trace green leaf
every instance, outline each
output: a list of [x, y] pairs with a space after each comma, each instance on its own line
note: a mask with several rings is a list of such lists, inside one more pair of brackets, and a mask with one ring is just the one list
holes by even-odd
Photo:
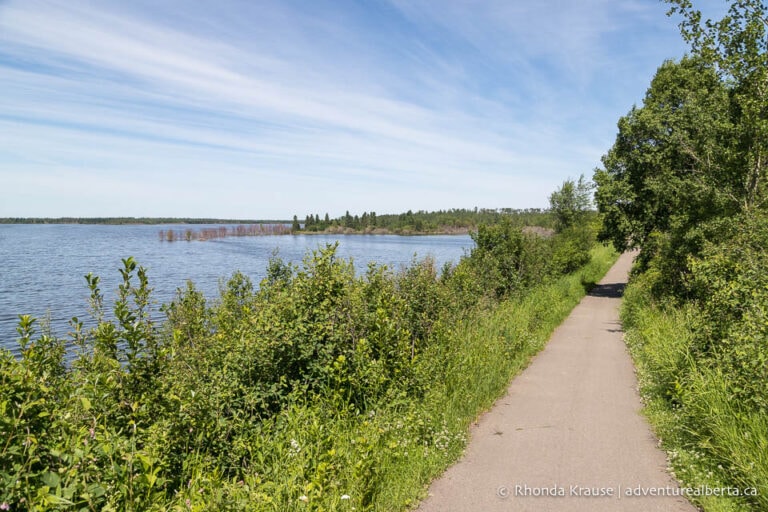
[[106, 489], [97, 483], [93, 483], [87, 486], [87, 490], [90, 495], [95, 498], [98, 498], [106, 494]]
[[42, 475], [41, 479], [44, 484], [50, 488], [55, 489], [60, 484], [60, 479], [59, 475], [53, 472], [47, 472]]

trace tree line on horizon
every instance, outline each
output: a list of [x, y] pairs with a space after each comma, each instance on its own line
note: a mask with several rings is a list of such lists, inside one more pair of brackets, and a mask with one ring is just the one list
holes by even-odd
[[554, 219], [550, 210], [545, 208], [476, 208], [471, 209], [457, 208], [432, 211], [419, 210], [415, 212], [411, 210], [397, 214], [379, 214], [373, 211], [353, 215], [347, 210], [344, 215], [332, 219], [327, 212], [322, 218], [317, 214], [307, 214], [302, 221], [296, 214], [292, 220], [194, 218], [190, 217], [12, 217], [0, 218], [0, 224], [71, 224], [94, 225], [147, 225], [170, 224], [283, 224], [291, 226], [291, 232], [322, 232], [327, 230], [353, 232], [372, 232], [376, 230], [397, 233], [416, 233], [449, 232], [474, 229], [481, 224], [490, 224], [498, 222], [503, 218], [508, 218], [517, 226], [538, 226], [544, 228], [554, 228]]
[[397, 233], [425, 233], [475, 229], [482, 224], [493, 224], [507, 218], [517, 226], [538, 226], [551, 229], [554, 225], [553, 217], [549, 209], [535, 208], [524, 209], [502, 208], [494, 209], [477, 207], [472, 209], [457, 208], [437, 211], [411, 210], [398, 214], [378, 214], [373, 211], [353, 215], [347, 210], [344, 215], [332, 219], [327, 212], [322, 218], [317, 214], [307, 214], [302, 221], [295, 214], [292, 223], [292, 232], [322, 232], [328, 230], [343, 230], [357, 232], [375, 232], [376, 230]]
[[168, 224], [259, 224], [285, 223], [289, 221], [281, 220], [224, 219], [211, 218], [155, 217], [58, 217], [54, 218], [46, 217], [6, 217], [0, 219], [0, 224], [74, 224], [97, 225], [133, 225], [140, 224], [145, 225]]

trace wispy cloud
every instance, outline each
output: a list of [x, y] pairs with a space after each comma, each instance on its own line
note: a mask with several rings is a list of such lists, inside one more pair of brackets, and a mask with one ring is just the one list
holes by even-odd
[[380, 212], [423, 208], [545, 206], [547, 194], [564, 178], [590, 171], [611, 142], [616, 118], [639, 99], [653, 70], [668, 54], [677, 31], [656, 2], [508, 2], [499, 0], [435, 2], [394, 0], [359, 4], [351, 2], [218, 2], [215, 7], [199, 4], [12, 0], [0, 6], [0, 215], [191, 215], [233, 217], [288, 217], [294, 213], [373, 209]]

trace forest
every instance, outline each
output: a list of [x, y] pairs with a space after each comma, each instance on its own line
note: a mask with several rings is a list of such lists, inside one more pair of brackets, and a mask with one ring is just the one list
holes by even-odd
[[685, 486], [757, 488], [758, 496], [709, 496], [698, 499], [704, 510], [768, 510], [768, 321], [768, 213], [766, 209], [768, 169], [768, 11], [762, 1], [732, 1], [727, 15], [719, 20], [705, 20], [688, 0], [668, 0], [670, 15], [679, 18], [682, 37], [690, 44], [690, 54], [678, 61], [666, 61], [659, 67], [641, 104], [619, 120], [617, 140], [595, 173], [596, 199], [602, 220], [600, 239], [612, 242], [617, 250], [639, 249], [638, 262], [624, 300], [623, 317], [628, 343], [637, 364], [647, 411], [668, 453], [673, 470]]
[[327, 214], [322, 218], [317, 214], [307, 214], [302, 221], [295, 215], [292, 224], [292, 232], [297, 233], [301, 232], [308, 233], [318, 232], [325, 233], [349, 233], [442, 234], [466, 233], [482, 224], [490, 224], [498, 222], [503, 218], [519, 226], [538, 226], [544, 228], [553, 228], [554, 218], [550, 211], [545, 209], [516, 209], [510, 208], [484, 209], [452, 209], [427, 212], [422, 210], [415, 212], [410, 210], [400, 214], [384, 214], [378, 215], [373, 211], [353, 215], [348, 211], [342, 216], [332, 219]]

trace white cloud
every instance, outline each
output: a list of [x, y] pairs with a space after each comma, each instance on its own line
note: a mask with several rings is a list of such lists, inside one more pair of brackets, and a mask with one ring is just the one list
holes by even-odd
[[[37, 200], [33, 190], [21, 201], [5, 184], [89, 182], [104, 197], [135, 197], [118, 205], [131, 211], [119, 212], [107, 201], [97, 205], [113, 214], [195, 215], [252, 217], [286, 217], [305, 210], [337, 212], [356, 208], [383, 211], [464, 206], [544, 206], [548, 192], [563, 178], [591, 170], [609, 144], [616, 118], [636, 100], [611, 91], [612, 104], [604, 104], [599, 95], [623, 84], [622, 77], [598, 76], [621, 62], [621, 55], [604, 46], [604, 35], [627, 30], [629, 14], [654, 24], [647, 2], [623, 3], [621, 9], [606, 0], [540, 6], [497, 1], [439, 3], [394, 1], [409, 23], [395, 15], [379, 27], [361, 13], [328, 10], [324, 5], [303, 13], [279, 1], [250, 5], [223, 3], [212, 12], [195, 11], [209, 7], [185, 4], [184, 15], [173, 16], [147, 5], [98, 2], [20, 0], [0, 4], [0, 80], [3, 84], [0, 106], [0, 215], [52, 215], [77, 205], [85, 216], [107, 214], [68, 198], [82, 198], [73, 186], [57, 197], [49, 185]], [[639, 34], [628, 54], [647, 43]], [[615, 101], [627, 102], [616, 113]], [[589, 89], [602, 80], [600, 92]], [[637, 69], [624, 62], [626, 73]]]

